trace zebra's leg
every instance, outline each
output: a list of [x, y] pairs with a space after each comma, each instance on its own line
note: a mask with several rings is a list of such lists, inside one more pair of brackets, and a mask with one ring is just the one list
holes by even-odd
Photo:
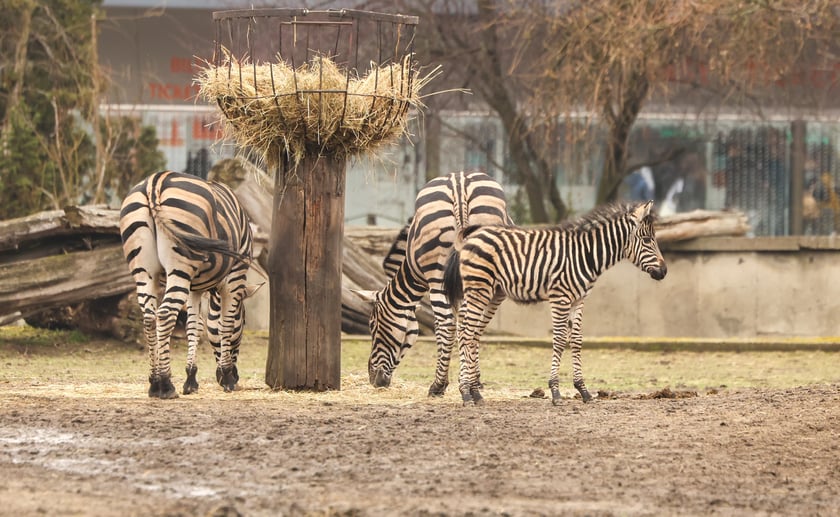
[[143, 317], [143, 333], [148, 352], [151, 373], [149, 378], [150, 384], [148, 393], [150, 397], [157, 397], [160, 390], [156, 377], [152, 374], [158, 370], [158, 354], [156, 326], [158, 296], [157, 279], [144, 273], [136, 273], [135, 280], [137, 289], [138, 301]]
[[[222, 307], [228, 307], [223, 318], [223, 331], [222, 349], [220, 363], [222, 375], [221, 383], [226, 393], [235, 391], [239, 378], [237, 363], [244, 322], [244, 298], [235, 294], [227, 297], [229, 301], [223, 303]], [[227, 299], [223, 293], [222, 300]]]
[[477, 338], [476, 329], [480, 327], [482, 314], [485, 308], [492, 298], [491, 294], [476, 289], [465, 291], [464, 302], [459, 311], [458, 326], [459, 355], [460, 359], [459, 388], [465, 406], [472, 402], [476, 405], [482, 405], [484, 401], [479, 389], [478, 366], [479, 342]]
[[201, 293], [197, 292], [191, 292], [187, 304], [187, 318], [186, 335], [188, 346], [186, 369], [186, 373], [187, 377], [182, 390], [183, 394], [187, 395], [198, 391], [196, 353], [199, 342], [204, 329], [203, 323], [200, 315]]
[[221, 296], [217, 288], [214, 288], [209, 291], [207, 322], [206, 321], [208, 341], [211, 345], [217, 367], [216, 370], [216, 379], [218, 384], [222, 386], [222, 372], [221, 367], [222, 343], [224, 331], [222, 323], [222, 301]]
[[573, 374], [573, 384], [580, 394], [584, 403], [591, 401], [593, 398], [587, 389], [583, 378], [582, 369], [581, 353], [582, 345], [582, 330], [581, 332], [582, 320], [583, 300], [573, 305], [569, 324], [570, 326], [571, 338], [570, 338], [572, 358]]
[[441, 291], [437, 288], [430, 293], [430, 298], [435, 320], [435, 334], [437, 345], [437, 360], [434, 380], [428, 391], [429, 396], [443, 396], [449, 384], [449, 370], [451, 359], [451, 354], [455, 336], [455, 320], [453, 310], [449, 305]]
[[[480, 324], [476, 330], [476, 340], [480, 343], [481, 338], [505, 297], [504, 291], [497, 290], [485, 309], [480, 320]], [[478, 357], [476, 367], [478, 373], [477, 376], [477, 384], [480, 389], [484, 387], [481, 381], [480, 364]]]
[[217, 368], [216, 373], [217, 381], [223, 388], [225, 392], [231, 392], [235, 390], [239, 378], [237, 369], [233, 357], [238, 355], [238, 349], [241, 338], [241, 319], [239, 315], [241, 308], [242, 298], [229, 292], [226, 287], [222, 289], [214, 289], [211, 298], [215, 298], [215, 304], [218, 315], [216, 320], [218, 324], [217, 341], [214, 345], [217, 362]]
[[245, 321], [245, 310], [244, 299], [239, 299], [238, 302], [239, 309], [236, 314], [233, 334], [231, 338], [231, 345], [230, 352], [231, 362], [233, 366], [233, 373], [236, 383], [239, 379], [237, 365], [239, 353]]
[[569, 339], [569, 320], [570, 304], [567, 298], [551, 299], [552, 333], [552, 360], [549, 381], [548, 385], [552, 395], [552, 401], [553, 405], [559, 405], [562, 398], [559, 391], [559, 369], [561, 358]]
[[175, 271], [167, 274], [167, 284], [162, 300], [158, 306], [156, 325], [158, 362], [150, 377], [150, 383], [153, 387], [157, 384], [157, 388], [153, 393], [150, 387], [150, 396], [164, 399], [177, 398], [178, 394], [171, 380], [171, 354], [170, 345], [172, 332], [177, 322], [178, 314], [184, 307], [190, 294], [190, 282], [181, 271]]

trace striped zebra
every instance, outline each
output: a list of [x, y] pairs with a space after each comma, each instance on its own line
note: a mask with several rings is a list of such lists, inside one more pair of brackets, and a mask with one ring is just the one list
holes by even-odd
[[527, 229], [510, 227], [470, 227], [463, 232], [449, 258], [444, 276], [444, 292], [454, 307], [458, 307], [458, 337], [461, 365], [459, 379], [459, 387], [464, 403], [483, 404], [478, 377], [478, 339], [488, 323], [487, 312], [491, 312], [507, 297], [522, 303], [549, 301], [551, 306], [553, 341], [553, 355], [549, 380], [553, 403], [557, 405], [560, 401], [558, 370], [562, 354], [567, 344], [571, 343], [574, 385], [585, 403], [592, 398], [585, 385], [581, 369], [581, 323], [584, 301], [599, 276], [610, 267], [626, 257], [655, 280], [663, 280], [668, 270], [658, 247], [653, 226], [652, 201], [635, 205], [613, 204], [597, 208], [580, 219], [553, 227]]
[[391, 278], [382, 291], [359, 293], [373, 303], [370, 319], [372, 346], [368, 364], [369, 378], [372, 385], [379, 387], [389, 387], [394, 370], [420, 334], [415, 310], [423, 297], [428, 291], [435, 321], [435, 335], [438, 349], [435, 378], [429, 390], [429, 395], [442, 395], [448, 386], [450, 357], [455, 335], [454, 315], [442, 292], [443, 267], [458, 231], [470, 225], [504, 225], [512, 223], [507, 213], [504, 192], [497, 182], [482, 172], [458, 172], [432, 179], [419, 192], [416, 199], [414, 216], [396, 239], [382, 266]]
[[178, 397], [171, 380], [170, 353], [170, 338], [179, 313], [186, 304], [188, 349], [184, 395], [197, 391], [196, 348], [204, 326], [199, 315], [202, 293], [209, 291], [207, 332], [217, 363], [216, 379], [226, 392], [234, 390], [239, 377], [236, 365], [244, 320], [244, 298], [252, 294], [252, 287], [245, 284], [252, 251], [252, 235], [248, 219], [232, 191], [223, 184], [205, 181], [195, 176], [164, 170], [154, 174], [131, 189], [122, 204], [120, 215], [120, 229], [124, 253], [136, 285], [138, 300], [143, 316], [144, 337], [148, 348], [151, 368], [149, 396], [166, 399]]

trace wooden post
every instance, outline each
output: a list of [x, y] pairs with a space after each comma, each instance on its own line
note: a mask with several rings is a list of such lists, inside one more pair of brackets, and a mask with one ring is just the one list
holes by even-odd
[[272, 388], [321, 390], [340, 389], [340, 369], [342, 274], [342, 252], [346, 163], [344, 159], [331, 156], [305, 156], [296, 169], [286, 161], [279, 167], [276, 175], [272, 227], [269, 242], [268, 271], [271, 297], [269, 346], [266, 370], [266, 383]]
[[806, 122], [802, 120], [796, 120], [791, 123], [791, 133], [792, 135], [790, 153], [790, 165], [791, 169], [790, 182], [790, 235], [800, 235], [804, 234], [803, 213], [804, 173], [807, 152], [806, 137]]

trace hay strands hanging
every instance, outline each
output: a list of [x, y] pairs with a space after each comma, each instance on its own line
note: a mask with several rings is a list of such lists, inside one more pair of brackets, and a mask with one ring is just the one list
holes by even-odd
[[412, 65], [416, 63], [408, 53], [401, 61], [378, 65], [372, 61], [365, 75], [359, 75], [356, 70], [340, 68], [329, 56], [318, 54], [298, 67], [289, 66], [278, 53], [276, 62], [254, 63], [247, 58], [237, 59], [223, 48], [224, 58], [218, 66], [209, 63], [199, 71], [196, 81], [200, 87], [199, 96], [220, 106], [225, 134], [241, 146], [258, 152], [269, 166], [274, 166], [283, 152], [296, 165], [304, 155], [313, 153], [348, 157], [372, 151], [378, 146], [395, 141], [405, 133], [411, 107], [422, 107], [419, 90], [438, 74], [436, 70], [422, 77]]

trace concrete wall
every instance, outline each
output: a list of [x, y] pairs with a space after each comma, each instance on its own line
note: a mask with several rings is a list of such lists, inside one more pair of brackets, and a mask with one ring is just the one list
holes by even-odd
[[[664, 252], [669, 267], [668, 276], [658, 283], [625, 261], [608, 271], [598, 280], [584, 307], [583, 335], [595, 337], [616, 336], [725, 338], [762, 336], [775, 337], [811, 337], [840, 335], [840, 246], [840, 239], [828, 237], [792, 237], [757, 239], [699, 239], [688, 244], [670, 246]], [[547, 304], [523, 306], [506, 301], [491, 324], [492, 331], [543, 338], [550, 334], [550, 317]]]
[[[584, 307], [583, 336], [732, 338], [743, 337], [813, 337], [840, 336], [840, 237], [786, 237], [782, 238], [730, 238], [699, 239], [683, 244], [673, 244], [663, 249], [669, 270], [665, 280], [657, 283], [625, 260], [609, 270], [598, 280]], [[520, 305], [506, 300], [491, 323], [490, 332], [544, 338], [552, 333], [548, 304]], [[262, 290], [262, 308], [249, 309], [249, 327], [258, 321], [267, 328], [267, 310], [268, 304], [267, 289]]]

